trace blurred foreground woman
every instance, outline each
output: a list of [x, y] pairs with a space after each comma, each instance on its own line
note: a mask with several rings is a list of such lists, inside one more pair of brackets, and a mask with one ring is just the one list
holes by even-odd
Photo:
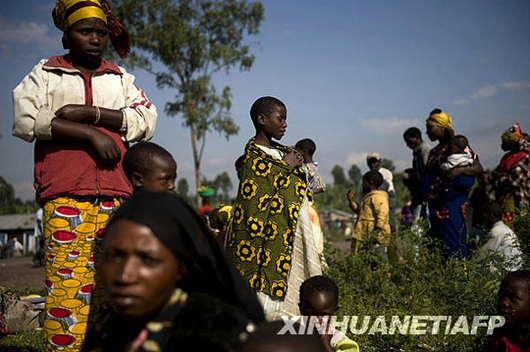
[[112, 219], [107, 229], [103, 246], [103, 256], [99, 270], [109, 301], [109, 309], [104, 313], [102, 322], [89, 333], [84, 347], [85, 351], [232, 351], [239, 345], [239, 335], [251, 329], [252, 324], [263, 321], [263, 312], [255, 296], [243, 281], [197, 214], [181, 199], [171, 194], [159, 193], [138, 193], [128, 200]]

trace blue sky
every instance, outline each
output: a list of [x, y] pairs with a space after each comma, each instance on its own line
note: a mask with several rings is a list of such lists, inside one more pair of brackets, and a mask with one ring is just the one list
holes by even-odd
[[[242, 153], [245, 143], [254, 132], [248, 114], [252, 102], [262, 95], [273, 95], [285, 101], [288, 111], [288, 130], [281, 143], [292, 144], [302, 138], [312, 138], [317, 144], [316, 160], [326, 181], [332, 182], [331, 169], [337, 163], [346, 170], [354, 163], [366, 171], [365, 156], [373, 150], [393, 160], [399, 172], [410, 165], [411, 152], [402, 141], [403, 130], [414, 125], [425, 131], [425, 118], [433, 108], [440, 107], [451, 116], [457, 133], [466, 135], [485, 167], [494, 168], [501, 158], [500, 134], [512, 124], [519, 121], [524, 131], [530, 130], [530, 1], [513, 1], [453, 1], [337, 0], [333, 1], [297, 0], [265, 0], [265, 17], [258, 35], [246, 38], [257, 58], [250, 72], [233, 71], [227, 76], [221, 74], [214, 78], [219, 91], [225, 85], [231, 86], [233, 97], [232, 113], [241, 133], [227, 141], [215, 133], [209, 134], [201, 172], [210, 180], [225, 170], [231, 174], [235, 183], [234, 160]], [[16, 187], [17, 196], [26, 199], [33, 198], [32, 179], [33, 145], [11, 136], [12, 114], [11, 91], [40, 59], [64, 53], [60, 43], [61, 33], [53, 25], [50, 14], [55, 2], [38, 0], [4, 0], [0, 15], [0, 102], [4, 109], [0, 122], [0, 174]], [[168, 118], [163, 111], [165, 103], [173, 98], [176, 92], [157, 89], [152, 77], [142, 71], [133, 71], [140, 86], [159, 110], [159, 121], [153, 141], [163, 146], [172, 153], [178, 163], [178, 178], [186, 178], [194, 186], [191, 146], [187, 130], [183, 128], [181, 117]]]

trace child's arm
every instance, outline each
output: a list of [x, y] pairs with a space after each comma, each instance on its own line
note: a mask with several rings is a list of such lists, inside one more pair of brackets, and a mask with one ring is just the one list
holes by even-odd
[[358, 214], [359, 213], [359, 209], [358, 205], [354, 200], [356, 193], [350, 190], [348, 190], [347, 197], [349, 202], [349, 206], [350, 208], [353, 212]]
[[297, 151], [293, 148], [293, 150], [289, 153], [285, 155], [282, 159], [283, 161], [287, 162], [290, 166], [297, 167], [301, 165], [303, 160], [303, 159], [299, 152]]
[[148, 99], [145, 93], [134, 84], [134, 76], [127, 73], [122, 68], [123, 76], [123, 92], [125, 96], [126, 106], [118, 110], [99, 107], [99, 112], [95, 106], [77, 105], [67, 105], [63, 107], [56, 112], [57, 117], [72, 121], [90, 124], [94, 124], [98, 112], [100, 117], [97, 125], [104, 127], [112, 131], [121, 133], [124, 140], [130, 142], [150, 140], [153, 137], [157, 121], [157, 111], [155, 106]]
[[55, 116], [60, 119], [68, 120], [74, 122], [89, 124], [95, 124], [104, 127], [109, 130], [115, 132], [120, 132], [123, 122], [123, 112], [120, 110], [109, 109], [88, 105], [70, 104], [62, 107], [55, 112]]
[[121, 159], [121, 153], [119, 148], [115, 141], [108, 135], [88, 125], [61, 119], [54, 119], [51, 124], [52, 134], [52, 140], [72, 140], [89, 142], [101, 159], [103, 161], [109, 164], [117, 164]]

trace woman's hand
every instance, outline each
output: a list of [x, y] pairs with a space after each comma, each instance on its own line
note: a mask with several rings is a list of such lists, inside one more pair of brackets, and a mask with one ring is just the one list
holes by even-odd
[[94, 149], [101, 159], [106, 163], [110, 165], [117, 164], [121, 159], [121, 152], [117, 144], [111, 137], [104, 133], [94, 128], [90, 127], [92, 130], [89, 139]]
[[92, 124], [96, 118], [96, 109], [94, 106], [75, 104], [69, 104], [62, 107], [54, 113], [56, 117], [62, 119], [80, 123]]
[[448, 170], [444, 173], [445, 178], [450, 181], [455, 179], [461, 175], [463, 167], [455, 167], [455, 168]]
[[296, 167], [300, 166], [302, 163], [303, 159], [300, 153], [294, 149], [292, 151], [284, 156], [282, 160], [286, 162], [291, 166]]
[[353, 192], [350, 188], [347, 193], [347, 197], [350, 202], [354, 201], [355, 196], [357, 195], [355, 194], [357, 193]]

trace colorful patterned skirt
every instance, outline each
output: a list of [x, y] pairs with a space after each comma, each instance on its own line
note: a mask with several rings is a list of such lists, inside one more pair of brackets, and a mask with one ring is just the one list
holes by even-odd
[[96, 265], [99, 260], [101, 245], [104, 235], [104, 230], [112, 214], [122, 203], [122, 198], [106, 198], [79, 200], [63, 197], [47, 202], [44, 207], [43, 222], [45, 245], [46, 271], [45, 287], [47, 291], [46, 296], [45, 319], [43, 327], [44, 335], [44, 343], [47, 351], [59, 350], [64, 351], [77, 351], [81, 350], [87, 328], [92, 323], [96, 321], [104, 295], [102, 288], [96, 284], [99, 280], [96, 274]]

